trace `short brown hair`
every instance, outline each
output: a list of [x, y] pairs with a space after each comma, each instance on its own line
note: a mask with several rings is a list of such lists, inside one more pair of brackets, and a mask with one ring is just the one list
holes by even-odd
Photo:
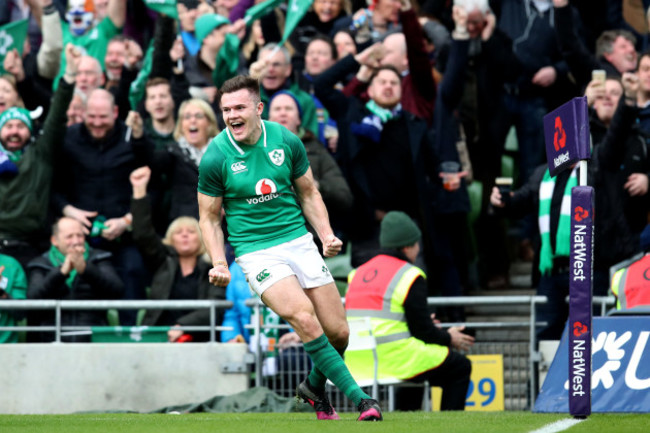
[[219, 91], [219, 102], [221, 102], [221, 98], [224, 94], [233, 93], [243, 89], [248, 90], [253, 96], [255, 103], [259, 103], [261, 101], [259, 80], [246, 75], [238, 75], [224, 82]]
[[383, 65], [379, 67], [372, 73], [372, 74], [368, 82], [369, 86], [371, 84], [376, 77], [381, 71], [388, 70], [394, 72], [400, 80], [400, 85], [401, 83], [401, 77], [402, 77], [400, 73], [396, 67], [392, 65]]
[[147, 88], [159, 85], [163, 85], [163, 84], [171, 87], [169, 80], [165, 78], [159, 77], [155, 77], [148, 80], [147, 81], [145, 85], [145, 88]]

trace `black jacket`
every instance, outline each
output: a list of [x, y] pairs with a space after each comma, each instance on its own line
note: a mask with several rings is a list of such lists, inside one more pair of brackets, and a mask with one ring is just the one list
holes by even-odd
[[[111, 263], [111, 253], [91, 248], [84, 273], [77, 275], [70, 289], [66, 284], [66, 277], [61, 273], [60, 267], [56, 267], [49, 261], [49, 251], [31, 261], [27, 267], [29, 282], [27, 294], [27, 299], [84, 300], [108, 300], [121, 298], [124, 289], [123, 284]], [[103, 326], [107, 325], [105, 310], [62, 310], [62, 326]], [[54, 325], [54, 312], [49, 311], [38, 314], [39, 325]], [[43, 341], [53, 341], [52, 333], [48, 336], [42, 332]], [[89, 338], [73, 338], [69, 341], [89, 341]], [[30, 319], [30, 325], [35, 325]]]
[[165, 149], [154, 152], [154, 168], [158, 176], [166, 175], [171, 195], [171, 199], [168, 222], [172, 221], [176, 218], [182, 216], [190, 216], [198, 219], [198, 203], [196, 193], [198, 186], [198, 178], [199, 174], [197, 165], [182, 149], [175, 140]]
[[410, 214], [425, 225], [430, 221], [433, 202], [429, 184], [431, 179], [437, 179], [438, 161], [434, 151], [433, 136], [425, 121], [406, 111], [396, 119], [387, 122], [382, 133], [383, 138], [388, 132], [403, 139], [393, 143], [404, 158], [386, 154], [395, 173], [400, 172], [403, 180], [411, 186], [402, 191], [402, 197], [395, 197], [396, 202], [409, 203], [412, 209], [378, 207], [378, 202], [382, 201], [373, 191], [376, 187], [370, 179], [382, 176], [383, 168], [376, 162], [381, 156], [375, 143], [352, 132], [353, 124], [359, 124], [365, 116], [369, 114], [362, 101], [355, 97], [347, 97], [334, 88], [334, 84], [355, 70], [358, 65], [352, 56], [348, 56], [318, 76], [314, 84], [317, 96], [337, 122], [339, 133], [338, 149], [336, 158], [349, 184], [354, 196], [354, 205], [350, 220], [350, 239], [367, 238], [379, 224], [375, 219], [375, 210], [401, 210]]
[[88, 211], [95, 211], [109, 219], [123, 216], [129, 211], [131, 191], [129, 176], [134, 169], [148, 164], [151, 157], [151, 146], [144, 135], [139, 139], [131, 138], [130, 142], [125, 142], [126, 128], [122, 121], [117, 120], [114, 127], [103, 140], [96, 140], [91, 137], [85, 125], [81, 123], [69, 127], [65, 136], [62, 151], [58, 157], [56, 165], [52, 198], [55, 212], [60, 213], [67, 204]]
[[[133, 237], [135, 242], [144, 258], [146, 265], [153, 275], [151, 284], [150, 299], [166, 300], [170, 299], [176, 275], [180, 270], [178, 255], [173, 248], [162, 243], [155, 231], [151, 222], [151, 208], [148, 198], [131, 200], [131, 210], [133, 217]], [[198, 299], [226, 300], [226, 289], [222, 287], [217, 287], [209, 283], [208, 272], [211, 268], [211, 264], [199, 257], [196, 265], [199, 275]], [[199, 309], [189, 312], [177, 320], [178, 324], [186, 326], [207, 326], [210, 322], [209, 309]], [[174, 324], [158, 322], [164, 310], [147, 310], [142, 325], [151, 326], [165, 326]], [[217, 309], [216, 325], [220, 325], [223, 319], [223, 310]]]

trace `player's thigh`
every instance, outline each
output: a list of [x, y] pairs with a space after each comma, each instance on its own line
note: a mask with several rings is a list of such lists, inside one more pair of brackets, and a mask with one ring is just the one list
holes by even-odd
[[295, 276], [289, 276], [278, 281], [266, 289], [262, 294], [261, 298], [264, 303], [292, 326], [304, 343], [310, 341], [323, 334], [323, 330], [318, 321], [312, 303], [305, 293]]
[[349, 332], [347, 323], [345, 310], [342, 303], [340, 295], [336, 286], [333, 282], [319, 287], [305, 290], [305, 294], [310, 299], [318, 319], [326, 334], [331, 339], [342, 338], [346, 343]]

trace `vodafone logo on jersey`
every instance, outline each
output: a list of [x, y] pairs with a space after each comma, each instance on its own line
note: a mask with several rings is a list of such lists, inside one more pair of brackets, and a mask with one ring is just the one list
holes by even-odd
[[255, 189], [256, 195], [265, 195], [275, 193], [277, 192], [277, 187], [275, 183], [271, 180], [267, 178], [263, 178], [256, 183]]
[[249, 204], [256, 204], [270, 201], [278, 197], [277, 188], [276, 184], [272, 180], [267, 178], [263, 178], [258, 181], [255, 186], [255, 192], [258, 197], [246, 199]]

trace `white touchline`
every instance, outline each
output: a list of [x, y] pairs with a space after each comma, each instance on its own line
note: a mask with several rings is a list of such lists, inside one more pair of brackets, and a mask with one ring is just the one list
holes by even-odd
[[566, 430], [580, 422], [585, 421], [584, 419], [575, 419], [572, 418], [568, 419], [563, 419], [547, 425], [539, 429], [529, 432], [532, 433], [557, 433]]

